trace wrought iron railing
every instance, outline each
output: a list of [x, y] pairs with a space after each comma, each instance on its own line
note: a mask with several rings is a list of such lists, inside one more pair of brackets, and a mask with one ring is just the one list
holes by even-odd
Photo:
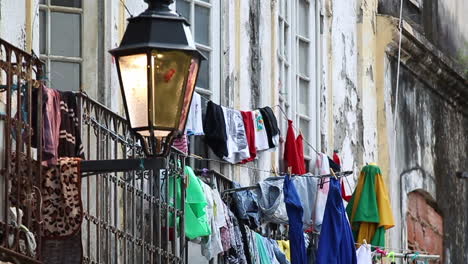
[[[185, 192], [183, 170], [185, 163], [184, 156], [173, 151], [168, 158], [161, 160], [160, 166], [152, 170], [138, 169], [129, 172], [109, 172], [87, 175], [83, 174], [83, 203], [85, 215], [82, 231], [84, 259], [84, 263], [185, 263], [185, 243], [183, 213], [184, 205], [176, 203], [177, 195], [170, 196], [169, 193], [177, 193], [176, 189], [169, 190], [169, 182], [180, 176], [182, 180], [181, 195], [180, 199], [184, 202]], [[126, 120], [83, 94], [79, 94], [81, 109], [82, 135], [86, 159], [93, 160], [117, 160], [136, 159], [143, 158], [143, 153], [140, 145], [134, 136], [130, 131]], [[180, 220], [174, 222], [176, 214]], [[112, 171], [112, 167], [106, 170]], [[178, 186], [173, 184], [174, 189]]]
[[38, 89], [42, 83], [38, 80], [42, 76], [43, 66], [39, 59], [15, 47], [2, 39], [0, 39], [0, 198], [0, 260], [14, 260], [26, 263], [37, 263], [41, 258], [40, 254], [41, 242], [41, 224], [40, 203], [42, 175], [41, 166], [42, 157], [40, 151], [35, 151], [34, 146], [41, 145], [42, 135], [41, 126], [42, 110], [39, 106], [36, 110], [35, 105], [42, 105], [42, 90]]

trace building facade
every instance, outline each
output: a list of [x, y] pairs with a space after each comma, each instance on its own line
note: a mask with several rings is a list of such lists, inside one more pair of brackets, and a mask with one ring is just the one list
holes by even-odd
[[[315, 164], [315, 150], [331, 155], [335, 149], [340, 153], [343, 169], [355, 171], [350, 183], [353, 187], [360, 170], [365, 163], [377, 162], [382, 170], [389, 190], [396, 226], [388, 232], [388, 247], [402, 249], [409, 248], [443, 255], [444, 263], [464, 263], [468, 257], [468, 180], [456, 176], [457, 172], [468, 171], [468, 25], [464, 16], [468, 11], [468, 2], [461, 0], [438, 1], [424, 0], [381, 1], [377, 0], [178, 0], [171, 6], [189, 20], [197, 46], [209, 60], [202, 67], [196, 90], [205, 98], [227, 107], [245, 110], [271, 105], [277, 116], [284, 136], [289, 118], [307, 141], [305, 156], [310, 168]], [[46, 76], [49, 87], [63, 90], [82, 91], [119, 114], [123, 114], [118, 80], [113, 59], [107, 51], [119, 45], [126, 26], [126, 19], [143, 11], [147, 5], [141, 0], [118, 0], [106, 1], [84, 0], [38, 0], [24, 1], [0, 0], [0, 37], [21, 48], [38, 55], [46, 64]], [[241, 167], [210, 162], [204, 165], [244, 185], [251, 185], [271, 175]], [[277, 151], [262, 153], [251, 166], [266, 170], [276, 167], [282, 170], [282, 146]], [[198, 141], [193, 144], [192, 151], [209, 157], [208, 148]]]

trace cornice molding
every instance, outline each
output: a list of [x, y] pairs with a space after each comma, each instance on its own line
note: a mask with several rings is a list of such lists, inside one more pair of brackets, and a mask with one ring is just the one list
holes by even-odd
[[[468, 80], [461, 67], [455, 63], [408, 23], [403, 20], [402, 25], [401, 56], [401, 63], [409, 69], [414, 74], [458, 110], [468, 115]], [[398, 19], [393, 17], [389, 17], [395, 26], [393, 31], [392, 40], [387, 47], [386, 53], [397, 59], [398, 55], [399, 32], [398, 27]]]

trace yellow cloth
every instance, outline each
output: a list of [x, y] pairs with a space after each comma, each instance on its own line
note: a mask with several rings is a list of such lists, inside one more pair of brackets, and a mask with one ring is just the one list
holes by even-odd
[[289, 261], [291, 261], [290, 256], [290, 246], [289, 241], [283, 240], [278, 240], [277, 242], [280, 250], [283, 252], [288, 260]]

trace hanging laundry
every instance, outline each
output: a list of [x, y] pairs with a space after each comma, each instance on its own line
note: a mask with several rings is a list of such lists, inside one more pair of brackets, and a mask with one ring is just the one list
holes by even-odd
[[290, 245], [289, 241], [285, 240], [278, 240], [277, 242], [280, 250], [284, 253], [288, 261], [291, 261], [290, 246]]
[[221, 159], [229, 155], [227, 144], [227, 137], [226, 124], [222, 107], [216, 104], [211, 101], [207, 102], [207, 108], [205, 118], [203, 121], [203, 127], [205, 134], [205, 140], [206, 144], [210, 147], [217, 156]]
[[305, 230], [313, 226], [313, 219], [315, 211], [318, 183], [317, 179], [312, 177], [303, 177], [299, 176], [293, 178], [294, 185], [301, 200], [303, 211], [303, 229]]
[[361, 245], [356, 252], [357, 260], [357, 264], [373, 264], [372, 261], [372, 254], [371, 250], [370, 245]]
[[249, 148], [249, 158], [245, 159], [240, 163], [246, 163], [252, 161], [256, 158], [257, 151], [256, 150], [255, 132], [253, 120], [253, 115], [251, 111], [241, 111], [241, 114], [243, 118], [246, 135], [247, 140]]
[[[234, 193], [233, 196], [237, 210], [237, 214], [239, 218], [248, 222], [252, 226], [256, 228], [260, 226], [260, 217], [258, 201], [258, 197], [256, 193], [249, 190], [244, 190], [246, 191], [242, 191]], [[233, 188], [241, 188], [240, 184], [236, 182], [233, 182]]]
[[42, 89], [46, 100], [42, 118], [43, 118], [43, 131], [42, 135], [43, 145], [42, 147], [43, 151], [43, 165], [56, 165], [59, 157], [58, 151], [60, 132], [61, 113], [60, 109], [60, 93], [53, 89], [43, 86]]
[[268, 142], [269, 146], [270, 149], [278, 147], [279, 143], [280, 130], [279, 129], [277, 120], [271, 108], [267, 106], [259, 109], [263, 117], [266, 130], [268, 138]]
[[298, 137], [296, 139], [296, 145], [298, 164], [298, 169], [299, 173], [297, 174], [301, 175], [306, 173], [305, 161], [304, 157], [304, 153], [303, 136], [301, 132]]
[[[348, 191], [345, 186], [344, 181], [347, 179], [343, 177], [340, 181], [341, 185], [341, 191], [342, 197], [345, 201], [349, 202], [352, 196], [351, 189], [348, 193]], [[339, 166], [341, 170], [341, 160], [339, 156], [338, 157], [338, 153], [335, 149], [333, 156], [333, 162]]]
[[352, 198], [347, 206], [347, 213], [351, 223], [355, 240], [362, 241], [365, 239], [370, 242], [373, 246], [385, 247], [385, 231], [395, 225], [387, 189], [384, 182], [380, 168], [376, 164], [371, 164], [364, 167], [361, 171], [356, 188], [353, 194]]
[[267, 251], [266, 246], [263, 239], [261, 235], [257, 233], [255, 233], [255, 237], [257, 246], [258, 252], [260, 259], [260, 264], [271, 264], [272, 262], [270, 257]]
[[79, 121], [79, 109], [77, 103], [76, 95], [72, 92], [60, 92], [60, 132], [58, 148], [58, 153], [59, 157], [77, 157], [84, 158], [84, 151], [81, 139], [81, 129]]
[[183, 153], [188, 154], [188, 142], [187, 135], [185, 134], [179, 137], [174, 139], [172, 146]]
[[[323, 220], [328, 194], [329, 188], [329, 181], [323, 178], [319, 180], [319, 187], [317, 193], [316, 201], [315, 205], [314, 224], [316, 231], [320, 231]], [[316, 167], [316, 171], [315, 169], [317, 175], [324, 175], [330, 173], [329, 160], [327, 156], [322, 153], [317, 154]]]
[[[77, 158], [60, 158], [58, 161], [58, 166], [51, 167], [44, 172], [44, 176], [42, 193], [43, 205], [42, 213], [43, 215], [43, 228], [44, 236], [42, 250], [42, 254], [44, 263], [58, 264], [63, 263], [82, 263], [81, 225], [83, 217], [83, 212], [81, 196], [81, 176], [79, 170], [79, 163], [81, 159]], [[67, 251], [67, 255], [62, 253]]]
[[340, 186], [339, 181], [333, 178], [330, 178], [330, 187], [319, 240], [319, 245], [317, 253], [317, 264], [356, 264], [357, 262], [353, 236], [345, 211], [340, 192]]
[[269, 242], [274, 251], [275, 256], [279, 263], [282, 264], [290, 264], [290, 262], [287, 258], [286, 254], [280, 249], [279, 245], [275, 240], [271, 239], [269, 239]]
[[[203, 185], [200, 179], [196, 176], [191, 167], [187, 166], [183, 169], [186, 175], [188, 184], [186, 188], [185, 207], [185, 236], [190, 239], [194, 239], [203, 236], [207, 236], [211, 234], [211, 228], [208, 216], [207, 207], [207, 202]], [[168, 197], [171, 205], [173, 205], [174, 195], [174, 180], [176, 183], [176, 207], [180, 209], [182, 205], [181, 202], [181, 177], [173, 177], [175, 176], [169, 178], [169, 190]], [[173, 217], [171, 212], [169, 218], [171, 222], [170, 226], [174, 228]]]
[[302, 220], [303, 216], [303, 210], [299, 195], [298, 194], [294, 184], [289, 175], [286, 175], [284, 182], [284, 191], [286, 208], [289, 220], [289, 235], [291, 250], [291, 264], [301, 264], [306, 263], [307, 257], [304, 237], [303, 228], [303, 224]]
[[258, 110], [254, 110], [253, 112], [252, 110], [252, 115], [254, 124], [255, 132], [255, 144], [257, 151], [261, 151], [264, 150], [269, 149], [268, 138], [267, 132], [266, 131], [264, 119], [260, 111]]
[[240, 111], [224, 107], [222, 107], [226, 124], [227, 142], [228, 155], [222, 158], [231, 163], [238, 163], [245, 159], [250, 158], [249, 148], [246, 135], [244, 123], [242, 116]]
[[229, 250], [227, 259], [229, 264], [247, 264], [247, 259], [245, 253], [243, 241], [243, 236], [240, 229], [239, 222], [231, 210], [228, 209], [228, 213], [232, 224], [232, 228], [230, 228], [231, 245], [231, 249]]
[[217, 214], [215, 210], [216, 210], [215, 205], [212, 189], [206, 184], [202, 182], [203, 187], [207, 202], [207, 217], [210, 222], [211, 230], [211, 234], [202, 238], [201, 248], [202, 254], [207, 260], [211, 260], [217, 255], [223, 252], [222, 242], [221, 244], [220, 230], [216, 222], [215, 215]]
[[201, 96], [196, 92], [194, 92], [186, 124], [186, 134], [189, 135], [204, 135], [203, 126], [202, 115], [202, 111]]
[[226, 204], [223, 201], [223, 209], [225, 213], [225, 219], [226, 225], [220, 228], [220, 234], [224, 253], [225, 252], [229, 251], [229, 250], [235, 243], [232, 238], [231, 231], [233, 231], [233, 227], [231, 219], [231, 217], [229, 214], [229, 210]]
[[79, 168], [80, 158], [62, 158], [58, 160], [58, 166], [51, 167], [45, 171], [42, 194], [43, 206], [42, 205], [43, 229], [44, 237], [53, 239], [71, 236], [80, 230], [83, 217], [83, 212], [81, 196], [81, 176]]
[[[288, 120], [288, 128], [287, 132], [285, 145], [284, 154], [285, 167], [287, 168], [291, 167], [292, 171], [291, 170], [292, 174], [295, 174], [300, 175], [305, 173], [301, 170], [302, 166], [300, 164], [301, 161], [299, 159], [297, 150], [296, 139], [292, 123], [294, 123], [290, 120]], [[304, 162], [303, 159], [302, 162]]]
[[288, 216], [286, 211], [286, 207], [284, 201], [283, 184], [283, 180], [277, 180], [273, 179], [271, 180], [267, 179], [260, 182], [259, 185], [259, 195], [258, 204], [262, 213], [262, 220], [265, 222], [269, 222], [279, 224], [288, 224]]

